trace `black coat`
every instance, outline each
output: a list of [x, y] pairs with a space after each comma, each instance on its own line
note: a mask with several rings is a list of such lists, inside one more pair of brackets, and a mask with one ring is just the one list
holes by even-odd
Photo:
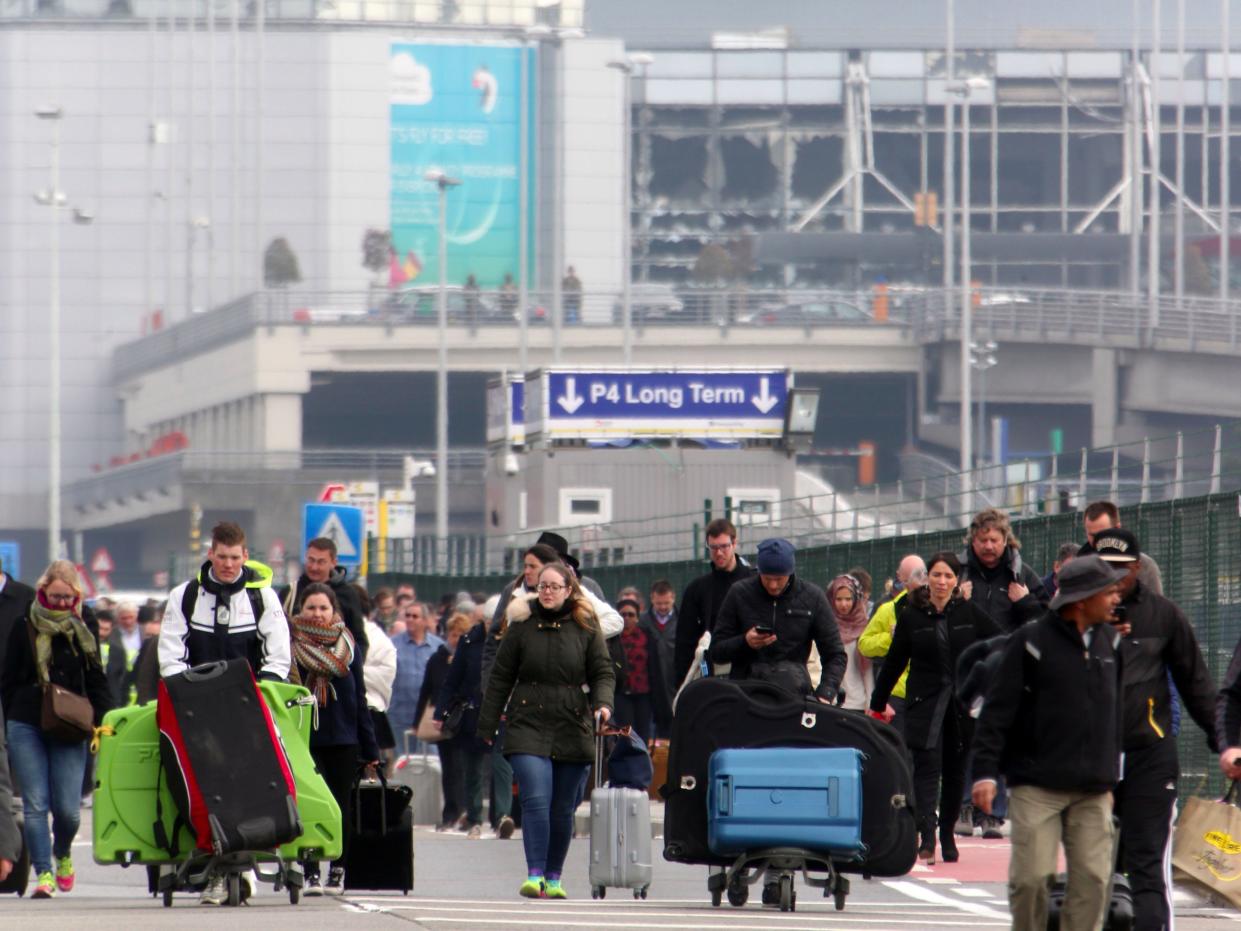
[[942, 615], [936, 611], [925, 589], [920, 589], [903, 600], [893, 634], [892, 643], [876, 682], [871, 699], [871, 709], [882, 712], [902, 672], [908, 667], [904, 719], [904, 735], [909, 746], [917, 750], [938, 747], [947, 714], [965, 718], [968, 712], [956, 696], [956, 666], [961, 653], [976, 642], [997, 635], [1000, 631], [996, 624], [970, 601], [955, 597], [948, 602]]
[[[822, 676], [815, 694], [834, 703], [848, 661], [837, 625], [822, 589], [792, 575], [784, 590], [774, 599], [765, 589], [756, 574], [730, 587], [717, 617], [710, 652], [712, 663], [731, 663], [730, 679], [750, 679], [754, 664], [789, 662], [806, 666], [812, 643], [817, 647], [822, 664]], [[777, 638], [771, 645], [756, 651], [745, 640], [746, 631], [760, 624], [765, 624], [774, 628]]]
[[[1040, 616], [1047, 610], [1050, 600], [1043, 587], [1041, 578], [1023, 562], [1019, 550], [1009, 546], [997, 566], [991, 569], [983, 568], [971, 546], [960, 556], [963, 568], [959, 581], [972, 583], [971, 603], [988, 615], [999, 627], [1001, 632], [1009, 632]], [[1011, 600], [1008, 593], [1009, 583], [1018, 581], [1028, 589], [1028, 594], [1015, 603]]]
[[[0, 699], [6, 720], [23, 722], [37, 727], [41, 726], [42, 694], [27, 621], [11, 625], [0, 676]], [[49, 681], [88, 698], [92, 705], [95, 726], [100, 724], [105, 713], [115, 705], [102, 667], [95, 663], [88, 663], [85, 656], [75, 650], [66, 637], [56, 635], [52, 640], [52, 652], [49, 667]], [[93, 610], [83, 606], [83, 620], [95, 639], [98, 651], [98, 629]]]
[[468, 703], [461, 725], [452, 741], [468, 750], [483, 751], [487, 747], [476, 736], [478, 717], [482, 702], [482, 665], [483, 651], [487, 637], [487, 624], [481, 621], [468, 631], [459, 641], [441, 687], [435, 697], [436, 703], [435, 718], [442, 721], [448, 710], [459, 700], [464, 700]]
[[669, 726], [673, 716], [673, 701], [682, 680], [676, 679], [674, 667], [677, 632], [679, 628], [679, 616], [675, 608], [666, 626], [661, 627], [652, 610], [648, 609], [641, 617], [638, 625], [647, 636], [648, 676], [650, 684], [652, 708], [656, 719], [664, 727]]
[[1048, 789], [1097, 793], [1112, 790], [1119, 779], [1122, 723], [1121, 704], [1122, 659], [1116, 648], [1119, 635], [1107, 624], [1094, 627], [1088, 647], [1075, 626], [1053, 611], [1022, 627], [1010, 636], [996, 678], [989, 690], [974, 733], [972, 770], [975, 781], [1006, 774], [1010, 786], [1033, 785]]
[[447, 679], [450, 666], [453, 660], [453, 654], [445, 644], [441, 644], [427, 662], [412, 727], [416, 730], [427, 707], [435, 702]]
[[4, 651], [8, 642], [11, 629], [16, 621], [25, 619], [28, 608], [35, 598], [34, 589], [7, 575], [4, 587], [0, 591], [0, 667], [3, 667]]
[[[332, 678], [328, 702], [318, 709], [317, 723], [310, 735], [311, 748], [357, 746], [360, 759], [368, 761], [380, 759], [380, 754], [367, 704], [363, 675], [363, 659], [360, 651], [355, 649], [348, 674]], [[307, 675], [305, 668], [298, 665], [298, 671], [305, 683]]]
[[678, 686], [683, 681], [691, 666], [700, 639], [705, 632], [714, 630], [719, 611], [729, 590], [736, 582], [755, 576], [757, 571], [738, 557], [734, 569], [729, 572], [718, 570], [712, 565], [709, 572], [692, 580], [686, 587], [678, 603], [676, 637], [674, 659], [674, 679]]
[[[332, 570], [326, 583], [333, 591], [339, 604], [341, 616], [352, 636], [364, 661], [369, 644], [364, 624], [365, 618], [357, 593], [352, 584], [347, 581], [347, 573], [343, 566], [337, 566]], [[282, 586], [276, 591], [287, 616], [291, 619], [297, 614], [300, 603], [299, 593], [312, 582], [303, 573], [294, 586]]]

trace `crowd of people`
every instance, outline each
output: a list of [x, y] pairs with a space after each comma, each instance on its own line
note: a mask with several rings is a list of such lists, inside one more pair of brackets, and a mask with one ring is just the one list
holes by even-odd
[[[8, 760], [20, 793], [37, 899], [73, 889], [72, 846], [91, 781], [86, 741], [64, 742], [47, 734], [41, 716], [45, 690], [56, 685], [87, 698], [96, 727], [110, 708], [153, 699], [159, 679], [212, 660], [245, 658], [257, 677], [299, 682], [315, 697], [312, 755], [350, 825], [351, 788], [361, 766], [392, 768], [398, 754], [435, 752], [444, 790], [439, 829], [513, 838], [519, 813], [526, 866], [521, 896], [566, 898], [561, 876], [591, 761], [595, 725], [608, 720], [654, 739], [671, 737], [677, 692], [696, 677], [716, 675], [773, 682], [791, 693], [870, 717], [901, 732], [912, 763], [921, 861], [958, 861], [956, 836], [1012, 834], [1009, 892], [1015, 928], [1043, 929], [1060, 847], [1069, 866], [1062, 927], [1100, 927], [1115, 868], [1129, 875], [1139, 929], [1172, 927], [1168, 861], [1179, 771], [1175, 739], [1183, 710], [1203, 732], [1228, 778], [1241, 778], [1241, 648], [1218, 694], [1185, 613], [1163, 595], [1160, 571], [1110, 502], [1095, 502], [1084, 511], [1083, 542], [1065, 542], [1043, 578], [1025, 562], [1006, 514], [989, 508], [974, 516], [961, 551], [904, 555], [877, 593], [863, 567], [848, 568], [818, 583], [797, 571], [797, 551], [780, 537], [758, 542], [753, 565], [741, 557], [736, 527], [722, 518], [706, 526], [707, 571], [678, 592], [666, 578], [606, 595], [580, 568], [563, 537], [547, 532], [524, 552], [520, 573], [498, 592], [457, 593], [428, 605], [409, 584], [371, 592], [348, 579], [329, 538], [308, 543], [301, 577], [277, 590], [267, 567], [250, 560], [244, 530], [228, 521], [214, 527], [207, 560], [195, 577], [173, 589], [165, 604], [85, 603], [74, 565], [54, 561], [31, 589], [0, 573], [0, 686]], [[308, 896], [341, 890], [343, 861], [304, 864]], [[0, 880], [16, 858], [16, 834], [4, 802], [8, 768], [0, 765]], [[214, 879], [201, 893], [205, 905], [225, 900]]]

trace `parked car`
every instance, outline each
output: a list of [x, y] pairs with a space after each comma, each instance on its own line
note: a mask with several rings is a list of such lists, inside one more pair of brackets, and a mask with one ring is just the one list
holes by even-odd
[[[635, 324], [657, 321], [675, 322], [684, 316], [685, 305], [670, 284], [656, 282], [636, 282], [631, 285], [630, 296], [631, 322]], [[622, 299], [618, 297], [613, 306], [613, 321], [618, 324], [623, 323], [623, 306]]]
[[737, 323], [744, 325], [773, 326], [800, 326], [809, 327], [845, 323], [866, 323], [873, 319], [871, 312], [849, 302], [837, 299], [808, 299], [780, 305], [766, 306], [753, 313], [740, 316]]
[[[475, 291], [471, 297], [461, 285], [450, 285], [445, 288], [447, 300], [447, 315], [449, 324], [514, 324], [517, 318], [515, 312], [500, 306], [495, 292]], [[383, 305], [383, 313], [399, 322], [434, 325], [438, 323], [438, 310], [439, 288], [437, 284], [400, 289], [389, 294]]]

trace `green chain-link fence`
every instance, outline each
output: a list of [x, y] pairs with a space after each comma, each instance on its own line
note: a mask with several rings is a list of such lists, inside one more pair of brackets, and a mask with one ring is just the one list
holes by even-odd
[[[1216, 683], [1220, 681], [1241, 632], [1241, 494], [1228, 493], [1121, 508], [1123, 524], [1137, 533], [1143, 549], [1161, 565], [1165, 594], [1182, 608], [1193, 625]], [[860, 566], [872, 574], [878, 591], [905, 553], [929, 554], [946, 549], [961, 553], [965, 544], [963, 531], [953, 530], [803, 548], [797, 555], [797, 574], [822, 585], [841, 572]], [[1084, 540], [1079, 512], [1029, 518], [1014, 523], [1024, 561], [1042, 575], [1049, 571], [1061, 543]], [[655, 579], [667, 579], [679, 590], [706, 569], [704, 560], [680, 561], [600, 567], [588, 571], [610, 596], [627, 584], [646, 589]], [[1221, 774], [1200, 730], [1185, 714], [1181, 731], [1182, 795], [1219, 791]], [[444, 594], [461, 591], [495, 593], [510, 579], [502, 575], [442, 576], [385, 574], [370, 576], [370, 590], [412, 581], [422, 600], [434, 601]], [[741, 539], [742, 553], [752, 553], [758, 539]]]

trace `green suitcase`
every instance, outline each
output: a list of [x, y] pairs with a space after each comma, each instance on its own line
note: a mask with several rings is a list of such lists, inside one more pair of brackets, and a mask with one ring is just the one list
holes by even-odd
[[[140, 706], [130, 706], [107, 713], [103, 723], [109, 730], [99, 740], [93, 808], [93, 853], [96, 863], [177, 863], [194, 850], [194, 840], [183, 827], [176, 838], [177, 858], [156, 841], [157, 793], [165, 831], [170, 839], [177, 812], [165, 779], [160, 776], [159, 732], [156, 723], [156, 703], [152, 701]], [[309, 749], [312, 712], [310, 693], [300, 686], [263, 681], [258, 684], [277, 726], [294, 775], [303, 835], [277, 849], [281, 858], [330, 860], [341, 856], [343, 840], [339, 807], [316, 768]]]

